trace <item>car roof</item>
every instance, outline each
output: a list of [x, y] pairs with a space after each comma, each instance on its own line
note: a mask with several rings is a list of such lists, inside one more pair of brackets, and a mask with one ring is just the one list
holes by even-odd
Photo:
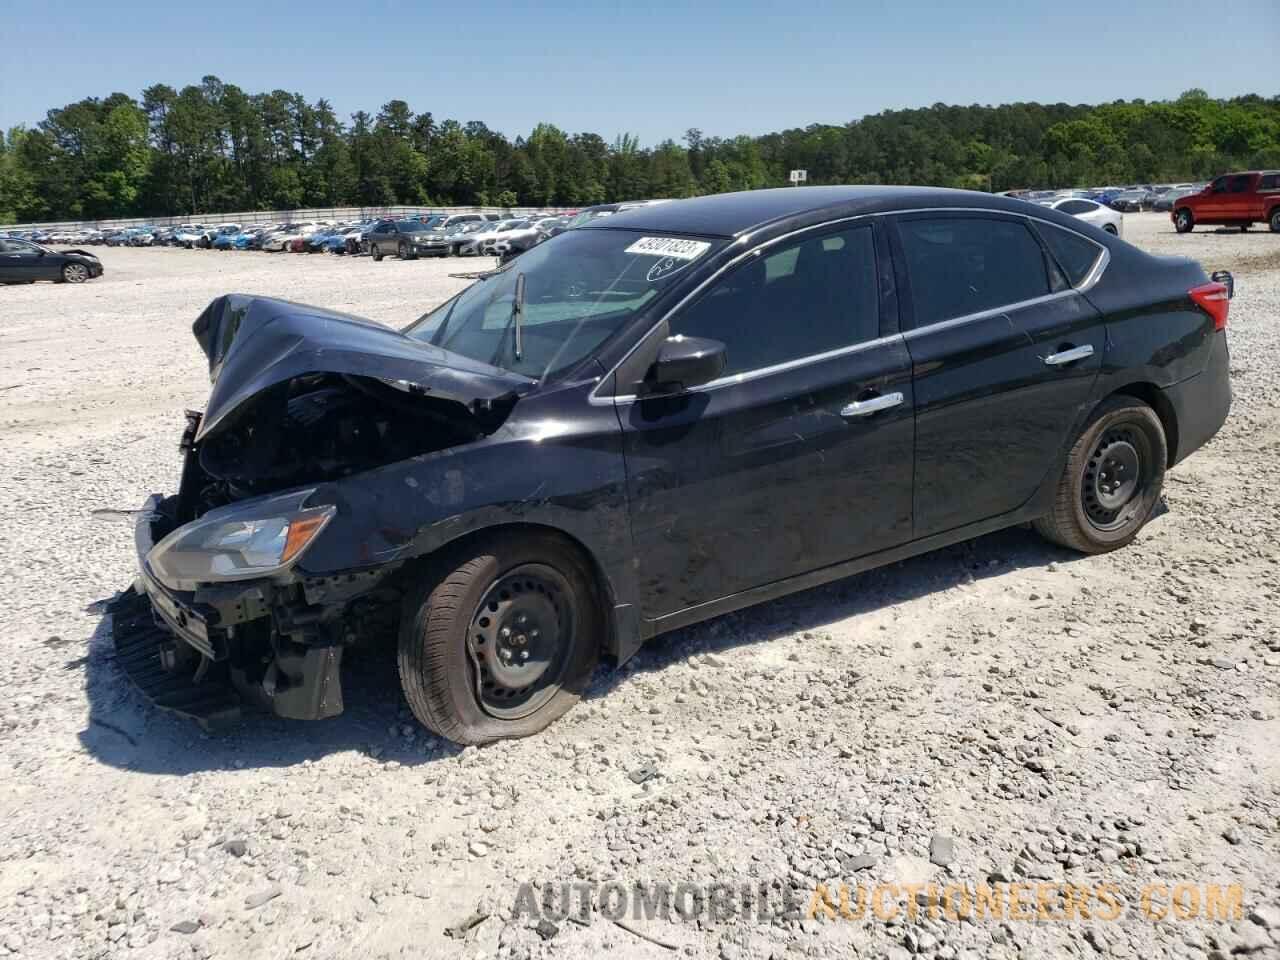
[[1016, 214], [1027, 212], [1027, 203], [1022, 200], [973, 191], [931, 187], [858, 185], [777, 188], [722, 194], [650, 205], [628, 210], [584, 224], [578, 229], [621, 229], [695, 234], [730, 238], [740, 236], [770, 224], [795, 219], [814, 220], [812, 215], [827, 211], [842, 217], [920, 207], [977, 207]]

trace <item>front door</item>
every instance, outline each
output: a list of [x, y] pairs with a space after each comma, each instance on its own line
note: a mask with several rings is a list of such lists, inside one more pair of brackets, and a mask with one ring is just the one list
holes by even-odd
[[1024, 218], [997, 214], [929, 213], [895, 217], [897, 257], [905, 271], [904, 324], [914, 371], [916, 423], [915, 537], [925, 537], [1015, 510], [1032, 496], [1055, 462], [1092, 391], [1105, 348], [1105, 328], [1099, 313], [1075, 287], [1087, 284], [1104, 248], [1066, 229], [1053, 242], [1074, 247], [1071, 267], [1060, 266]]
[[1256, 218], [1254, 208], [1257, 197], [1254, 188], [1255, 174], [1238, 174], [1230, 176], [1227, 180], [1226, 191], [1221, 196], [1223, 221], [1247, 222]]
[[719, 380], [672, 398], [619, 400], [627, 468], [629, 498], [644, 616], [652, 619], [903, 542], [910, 539], [913, 417], [910, 359], [889, 310], [881, 311], [881, 291], [891, 297], [893, 281], [886, 247], [878, 250], [876, 228], [865, 224], [822, 229], [768, 247], [733, 268], [669, 320], [669, 333], [711, 338], [727, 344], [727, 367]]
[[11, 239], [0, 239], [0, 281], [28, 281], [42, 278], [42, 253], [35, 245], [23, 241]]

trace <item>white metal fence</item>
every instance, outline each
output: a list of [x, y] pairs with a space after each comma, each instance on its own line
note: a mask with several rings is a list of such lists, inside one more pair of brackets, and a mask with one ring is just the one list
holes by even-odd
[[392, 205], [388, 206], [362, 206], [205, 213], [184, 216], [48, 222], [17, 224], [0, 224], [0, 233], [12, 230], [55, 229], [121, 229], [137, 226], [169, 226], [181, 224], [205, 224], [238, 223], [243, 225], [284, 222], [361, 220], [375, 217], [404, 216], [424, 214], [495, 213], [517, 217], [543, 211], [558, 212], [566, 208], [547, 207], [441, 206]]

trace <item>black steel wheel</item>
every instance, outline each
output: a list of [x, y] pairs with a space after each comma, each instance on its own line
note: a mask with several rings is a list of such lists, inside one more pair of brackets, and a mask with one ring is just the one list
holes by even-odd
[[1280, 233], [1280, 207], [1278, 207], [1269, 214], [1269, 225], [1271, 232]]
[[1099, 553], [1117, 549], [1131, 541], [1147, 521], [1160, 497], [1168, 454], [1163, 426], [1154, 411], [1139, 399], [1117, 395], [1104, 401], [1069, 451], [1056, 492], [1052, 511], [1035, 522], [1036, 529], [1049, 540], [1086, 553]]
[[1194, 227], [1195, 222], [1194, 217], [1190, 209], [1186, 208], [1181, 208], [1175, 213], [1174, 222], [1175, 230], [1179, 233], [1186, 233], [1191, 231]]
[[534, 712], [554, 695], [564, 674], [576, 630], [572, 589], [565, 577], [554, 568], [543, 564], [529, 564], [518, 567], [493, 583], [473, 613], [468, 642], [477, 697], [485, 712], [500, 719], [520, 719]]
[[510, 531], [489, 536], [441, 560], [434, 574], [406, 598], [402, 614], [398, 661], [402, 686], [411, 709], [424, 726], [457, 743], [476, 744], [540, 732], [578, 701], [597, 661], [603, 626], [602, 606], [589, 563], [577, 549], [553, 533]]

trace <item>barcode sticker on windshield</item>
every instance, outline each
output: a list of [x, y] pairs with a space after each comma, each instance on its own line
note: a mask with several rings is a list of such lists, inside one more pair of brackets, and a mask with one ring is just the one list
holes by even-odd
[[704, 253], [711, 246], [710, 242], [689, 239], [665, 237], [643, 237], [632, 244], [624, 251], [629, 254], [652, 256], [688, 261], [692, 261]]

